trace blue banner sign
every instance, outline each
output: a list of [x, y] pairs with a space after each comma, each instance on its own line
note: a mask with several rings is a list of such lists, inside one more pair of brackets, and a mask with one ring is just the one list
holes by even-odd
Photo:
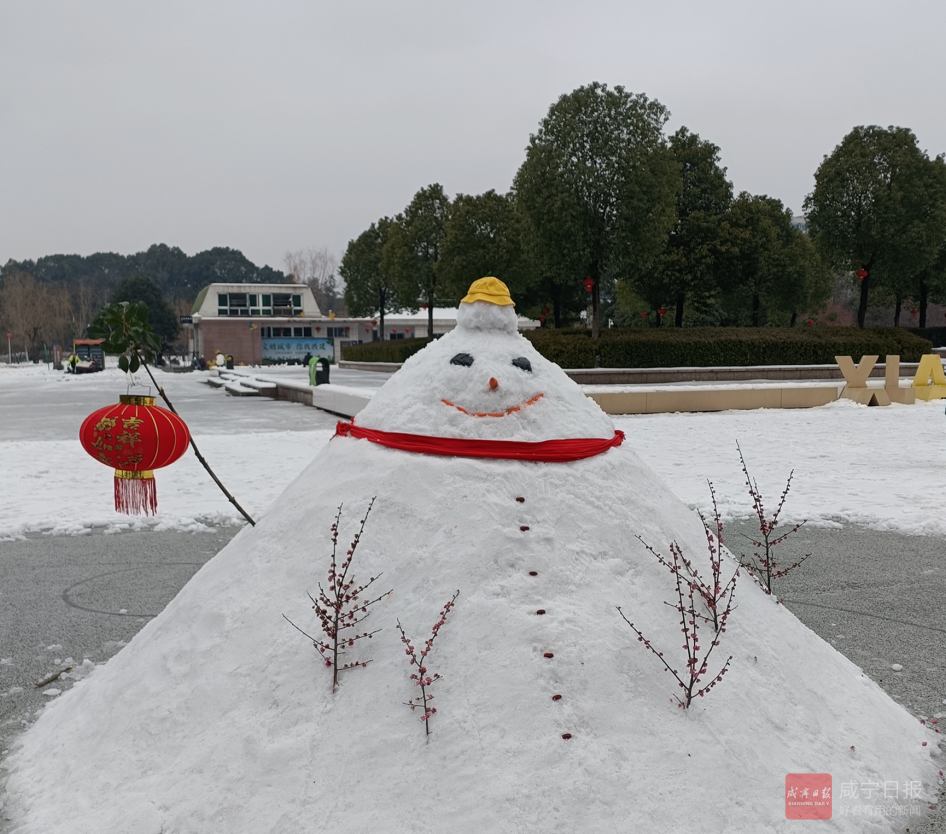
[[332, 339], [318, 338], [287, 338], [262, 338], [262, 357], [264, 361], [302, 360], [307, 352], [314, 357], [324, 357], [334, 362], [334, 343]]

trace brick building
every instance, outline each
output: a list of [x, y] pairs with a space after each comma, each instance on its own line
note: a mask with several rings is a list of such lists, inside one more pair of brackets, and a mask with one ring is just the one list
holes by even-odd
[[301, 284], [234, 284], [214, 283], [201, 290], [195, 302], [190, 324], [186, 324], [189, 353], [212, 361], [217, 351], [232, 356], [236, 364], [258, 365], [269, 362], [301, 360], [306, 353], [334, 360], [336, 339], [355, 342], [368, 341], [373, 338], [371, 321], [366, 319], [338, 318], [321, 314], [310, 288]]

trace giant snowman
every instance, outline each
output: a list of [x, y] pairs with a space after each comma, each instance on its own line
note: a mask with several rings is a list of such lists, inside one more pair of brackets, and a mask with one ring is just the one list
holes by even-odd
[[[334, 438], [254, 529], [246, 528], [117, 656], [46, 709], [11, 757], [6, 808], [17, 832], [88, 834], [210, 832], [470, 832], [789, 832], [807, 824], [786, 820], [787, 774], [831, 774], [833, 818], [814, 824], [822, 831], [887, 831], [916, 821], [873, 816], [876, 806], [924, 807], [935, 788], [934, 737], [858, 669], [744, 576], [738, 580], [735, 609], [711, 667], [732, 656], [729, 675], [687, 710], [675, 706], [676, 683], [617, 613], [617, 605], [678, 670], [685, 662], [671, 575], [635, 537], [667, 555], [671, 540], [698, 563], [707, 553], [702, 524], [635, 455], [604, 413], [517, 332], [513, 301], [497, 279], [482, 279], [459, 306], [457, 328], [414, 356]], [[349, 575], [390, 594], [371, 607], [370, 627], [382, 630], [355, 645], [337, 691], [322, 656], [282, 616], [314, 635], [322, 635], [306, 595], [326, 582], [332, 522], [341, 503], [340, 554], [376, 496]], [[428, 737], [420, 714], [404, 705], [418, 694], [396, 623], [421, 647], [454, 592], [460, 592], [427, 660], [436, 699]], [[844, 787], [898, 783], [898, 801], [846, 797]]]

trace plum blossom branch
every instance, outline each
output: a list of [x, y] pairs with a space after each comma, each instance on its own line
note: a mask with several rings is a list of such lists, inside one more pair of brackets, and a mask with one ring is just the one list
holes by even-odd
[[[720, 550], [714, 535], [707, 529], [707, 540], [713, 575], [712, 585], [704, 581], [692, 563], [686, 559], [676, 542], [671, 542], [669, 559], [660, 554], [638, 537], [650, 553], [673, 574], [675, 582], [676, 601], [665, 603], [677, 611], [680, 618], [680, 629], [684, 636], [685, 670], [680, 673], [625, 615], [621, 607], [616, 607], [620, 615], [648, 650], [656, 656], [677, 681], [682, 694], [673, 698], [681, 708], [688, 708], [695, 697], [704, 697], [723, 677], [729, 668], [733, 656], [727, 659], [720, 670], [706, 680], [711, 656], [726, 628], [728, 620], [733, 610], [734, 593], [738, 569], [724, 586], [720, 584], [721, 562]], [[701, 623], [711, 626], [713, 633], [706, 649], [701, 648]], [[697, 597], [701, 598], [709, 614], [705, 614], [697, 608]], [[716, 512], [717, 532], [722, 529]]]
[[444, 606], [440, 613], [439, 618], [433, 627], [431, 635], [426, 641], [419, 655], [411, 640], [406, 634], [399, 620], [397, 626], [401, 635], [401, 641], [406, 646], [405, 653], [409, 658], [409, 665], [417, 669], [410, 674], [410, 678], [421, 690], [421, 694], [410, 699], [405, 704], [413, 711], [420, 707], [423, 711], [422, 719], [425, 724], [425, 735], [430, 736], [429, 720], [438, 710], [430, 704], [434, 697], [429, 691], [431, 685], [443, 677], [438, 673], [431, 673], [427, 667], [428, 659], [440, 629], [445, 624], [447, 616], [453, 607], [460, 593], [458, 589], [451, 599]]
[[755, 480], [750, 475], [742, 452], [737, 441], [737, 449], [749, 494], [759, 526], [759, 536], [757, 540], [747, 537], [754, 550], [751, 556], [741, 554], [740, 563], [761, 586], [766, 593], [771, 595], [773, 580], [780, 578], [801, 565], [811, 554], [806, 554], [801, 558], [790, 564], [779, 562], [774, 558], [774, 549], [804, 525], [805, 521], [796, 524], [780, 535], [774, 535], [777, 524], [791, 486], [794, 470], [789, 475], [775, 511], [771, 517], [767, 517], [762, 495]]
[[319, 621], [324, 637], [313, 637], [283, 615], [287, 622], [312, 641], [313, 645], [322, 657], [325, 667], [333, 670], [332, 688], [334, 692], [339, 684], [339, 673], [346, 670], [366, 667], [370, 660], [352, 661], [346, 660], [347, 650], [353, 648], [358, 641], [371, 638], [382, 629], [350, 633], [347, 630], [359, 628], [370, 615], [369, 608], [391, 594], [391, 590], [373, 599], [363, 599], [364, 593], [380, 576], [371, 577], [368, 582], [359, 585], [350, 574], [351, 563], [364, 531], [365, 526], [376, 499], [372, 497], [358, 530], [348, 548], [342, 562], [338, 561], [338, 531], [343, 505], [339, 505], [338, 511], [331, 528], [332, 553], [328, 572], [327, 591], [320, 582], [318, 598], [308, 595]]

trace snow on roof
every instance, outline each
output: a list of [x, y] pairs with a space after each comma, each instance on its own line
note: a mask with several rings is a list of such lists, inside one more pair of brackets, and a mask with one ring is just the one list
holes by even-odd
[[[404, 310], [385, 314], [385, 326], [390, 324], [398, 326], [405, 324], [422, 326], [428, 322], [428, 310], [422, 309], [415, 313]], [[434, 324], [455, 324], [457, 319], [457, 308], [453, 307], [448, 308], [434, 307]], [[529, 318], [520, 316], [518, 320], [518, 326], [520, 330], [538, 328], [540, 323]], [[374, 314], [372, 318], [378, 319], [378, 314]]]

